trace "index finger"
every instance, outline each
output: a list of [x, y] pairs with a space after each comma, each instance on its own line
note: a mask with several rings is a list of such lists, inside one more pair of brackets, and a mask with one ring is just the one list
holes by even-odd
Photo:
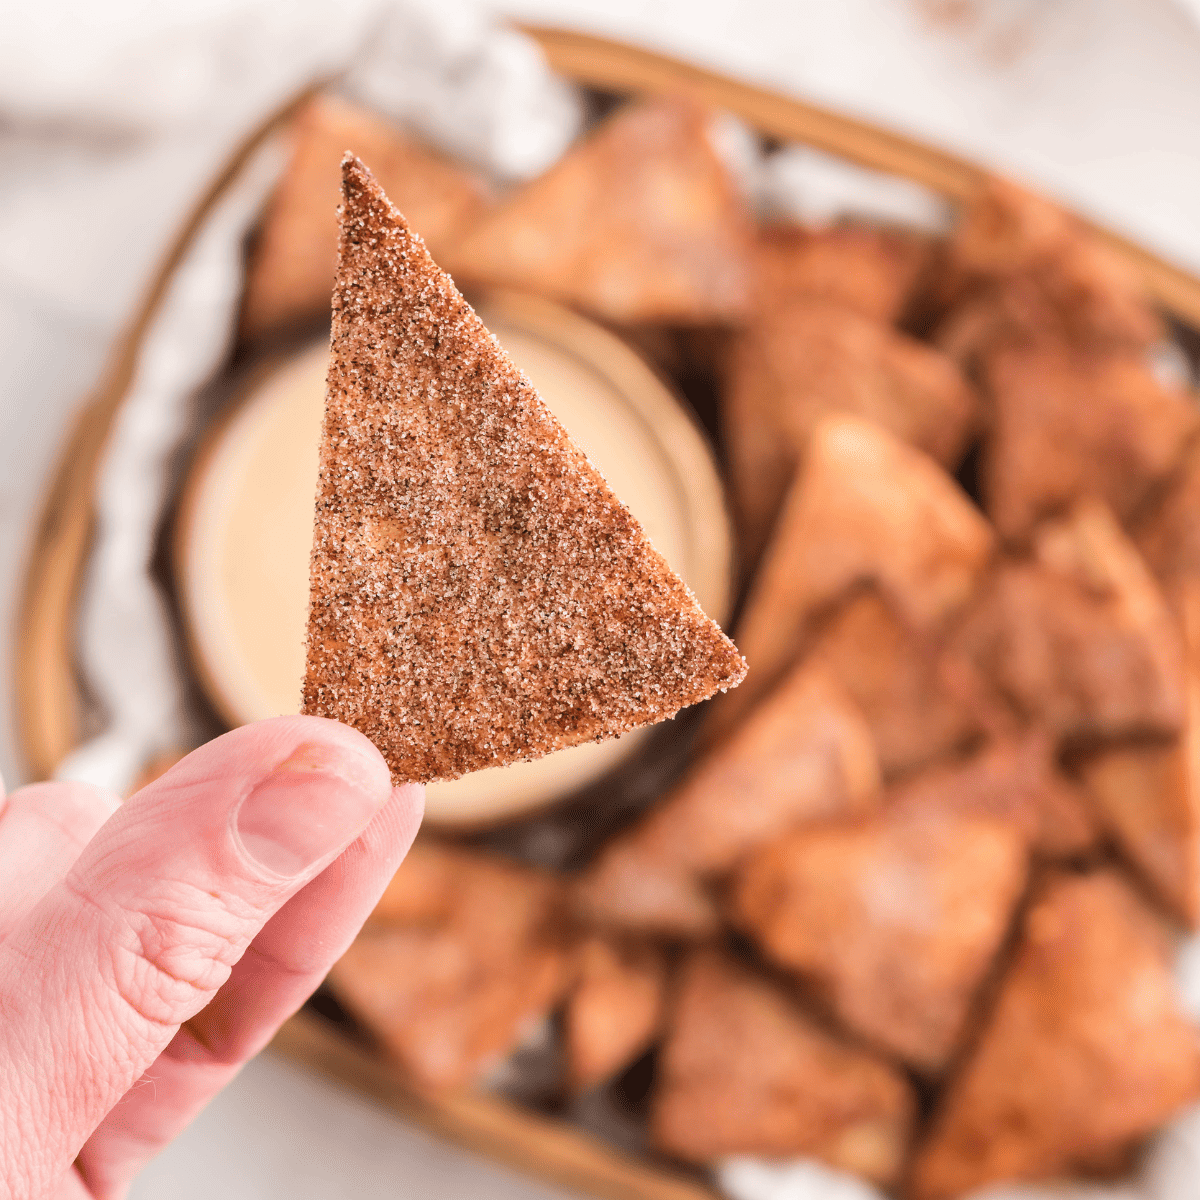
[[18, 925], [55, 884], [60, 882], [93, 835], [119, 807], [119, 799], [113, 794], [76, 780], [27, 785], [0, 802], [0, 942]]

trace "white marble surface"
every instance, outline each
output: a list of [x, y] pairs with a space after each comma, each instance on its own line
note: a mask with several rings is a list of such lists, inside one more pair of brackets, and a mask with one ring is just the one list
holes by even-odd
[[[504, 0], [511, 14], [622, 36], [893, 124], [1014, 171], [1200, 267], [1200, 125], [1194, 119], [1200, 87], [1200, 29], [1181, 0], [981, 0], [954, 4], [936, 0], [744, 0], [736, 5], [705, 0]], [[182, 210], [181, 200], [201, 183], [183, 143], [160, 164], [176, 185], [163, 204], [146, 204], [138, 238], [114, 243], [94, 214], [104, 206], [84, 203], [64, 236], [86, 261], [86, 295], [62, 296], [53, 279], [38, 277], [38, 239], [55, 234], [36, 225], [39, 197], [56, 194], [55, 154], [68, 151], [78, 131], [51, 122], [23, 144], [12, 147], [0, 186], [0, 381], [0, 629], [9, 629], [32, 522], [51, 463], [79, 399], [96, 378], [110, 344]], [[440, 1145], [359, 1099], [274, 1059], [258, 1060], [137, 1183], [135, 1200], [220, 1196], [232, 1200], [388, 1196], [532, 1200], [561, 1195]], [[0, 641], [0, 769], [13, 784], [22, 778], [12, 734], [10, 636]], [[115, 158], [99, 148], [94, 196], [119, 199], [124, 181]], [[52, 16], [57, 6], [47, 2], [35, 10]]]
[[567, 1200], [568, 1193], [533, 1181], [495, 1163], [454, 1149], [405, 1123], [372, 1102], [323, 1079], [268, 1051], [251, 1063], [213, 1105], [138, 1178], [129, 1200], [302, 1200], [349, 1200], [435, 1197], [444, 1200]]

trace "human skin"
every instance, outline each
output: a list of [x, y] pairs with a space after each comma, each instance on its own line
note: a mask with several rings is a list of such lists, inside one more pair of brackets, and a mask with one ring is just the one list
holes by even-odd
[[143, 1165], [176, 1136], [299, 1007], [349, 945], [406, 853], [422, 817], [423, 789], [412, 784], [393, 789], [384, 760], [367, 739], [345, 725], [313, 717], [283, 717], [235, 730], [197, 750], [123, 804], [103, 790], [72, 782], [37, 784], [0, 797], [0, 1199], [5, 1200], [119, 1200]]

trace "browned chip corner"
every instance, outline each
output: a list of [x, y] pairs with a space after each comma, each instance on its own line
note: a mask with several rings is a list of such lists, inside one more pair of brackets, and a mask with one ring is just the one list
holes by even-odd
[[338, 231], [335, 211], [342, 181], [337, 157], [345, 146], [352, 146], [374, 163], [381, 182], [420, 230], [435, 254], [458, 241], [464, 229], [474, 224], [490, 206], [490, 192], [481, 179], [375, 113], [331, 94], [319, 94], [304, 104], [292, 123], [292, 155], [268, 202], [248, 253], [240, 335], [253, 339], [287, 330], [327, 315], [335, 268]]
[[399, 781], [428, 781], [530, 758], [655, 722], [739, 682], [746, 669], [741, 656], [670, 568], [442, 271], [362, 163], [350, 154], [344, 159], [339, 262], [333, 298], [333, 328], [310, 578], [310, 604], [303, 712], [343, 720], [373, 739]]

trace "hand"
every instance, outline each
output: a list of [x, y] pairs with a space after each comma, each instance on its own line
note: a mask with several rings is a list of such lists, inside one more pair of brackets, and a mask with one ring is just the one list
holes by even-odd
[[423, 788], [392, 788], [384, 759], [364, 737], [346, 726], [316, 718], [290, 716], [239, 729], [197, 750], [124, 804], [101, 790], [77, 783], [34, 784], [0, 800], [0, 1198], [111, 1200], [124, 1195], [138, 1170], [184, 1128], [317, 986], [354, 937], [406, 853], [421, 819]]

